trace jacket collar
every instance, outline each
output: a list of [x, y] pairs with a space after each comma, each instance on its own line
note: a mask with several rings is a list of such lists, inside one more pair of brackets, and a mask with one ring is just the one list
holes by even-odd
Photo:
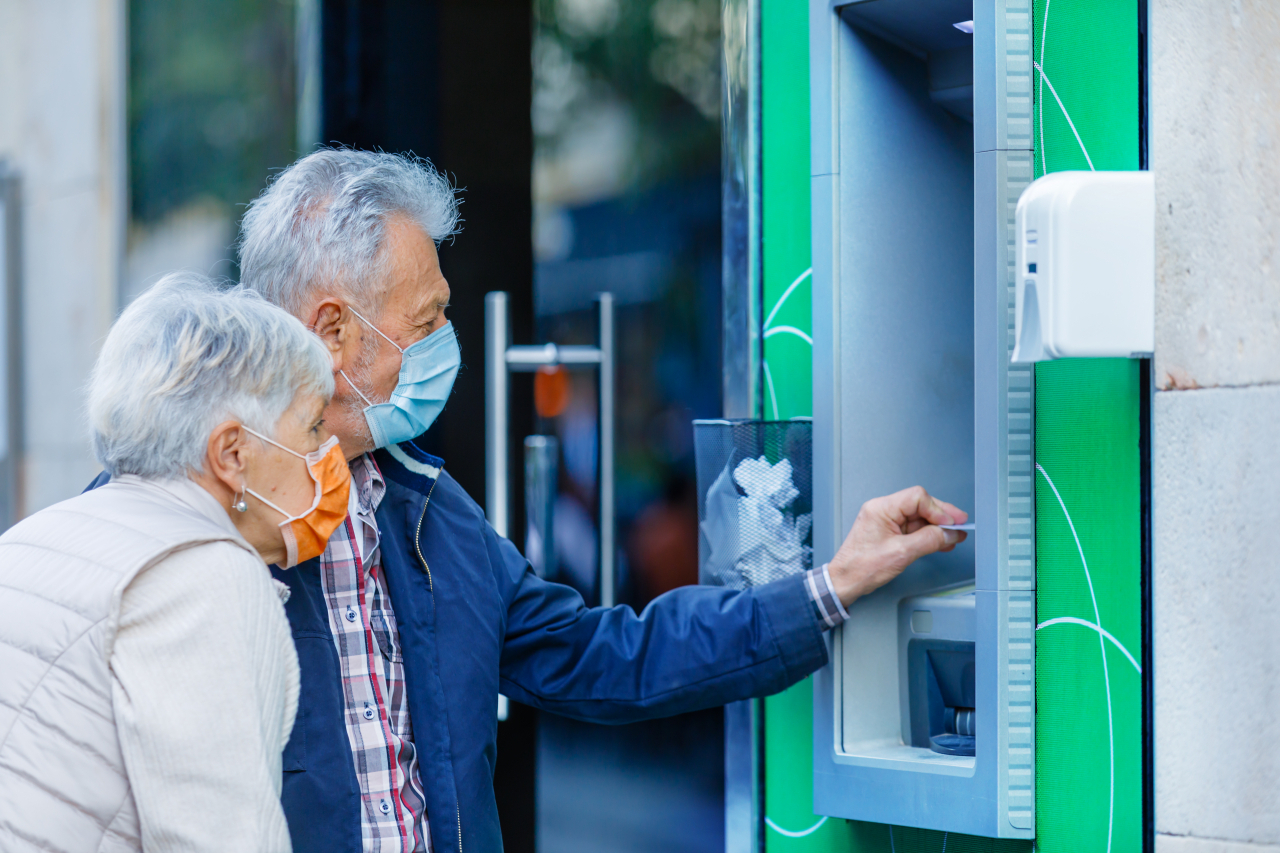
[[414, 491], [425, 495], [429, 494], [440, 474], [445, 461], [423, 451], [410, 441], [374, 451], [375, 460], [384, 477]]

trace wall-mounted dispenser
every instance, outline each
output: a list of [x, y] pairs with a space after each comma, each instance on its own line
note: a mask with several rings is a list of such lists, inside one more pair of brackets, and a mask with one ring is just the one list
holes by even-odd
[[1017, 206], [1017, 237], [1016, 344], [1012, 360], [1018, 364], [1068, 357], [1147, 357], [1154, 348], [1154, 180], [1150, 171], [1088, 172], [1057, 172], [1038, 179], [1023, 192]]
[[1015, 203], [1032, 178], [1031, 0], [810, 0], [814, 329], [814, 565], [830, 558], [865, 500], [917, 484], [969, 511], [977, 529], [954, 552], [926, 557], [879, 591], [853, 603], [848, 621], [830, 636], [832, 663], [815, 676], [814, 803], [817, 814], [993, 837], [1031, 838], [1034, 833], [1034, 584], [1031, 367], [1009, 363], [1014, 339]]

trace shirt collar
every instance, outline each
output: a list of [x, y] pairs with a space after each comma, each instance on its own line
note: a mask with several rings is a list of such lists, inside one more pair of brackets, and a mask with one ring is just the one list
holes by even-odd
[[349, 462], [352, 479], [353, 490], [359, 510], [370, 515], [376, 512], [386, 492], [386, 485], [381, 471], [371, 453], [364, 453]]

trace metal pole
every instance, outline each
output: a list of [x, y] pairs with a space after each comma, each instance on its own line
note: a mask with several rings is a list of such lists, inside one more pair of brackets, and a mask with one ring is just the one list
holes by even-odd
[[0, 414], [0, 437], [5, 447], [0, 457], [0, 533], [25, 515], [25, 505], [22, 473], [24, 454], [22, 358], [23, 352], [22, 327], [22, 277], [21, 188], [17, 172], [4, 162], [0, 162]]
[[556, 436], [529, 435], [524, 440], [526, 530], [525, 555], [537, 575], [545, 579], [554, 579], [557, 569], [554, 532], [554, 511], [557, 492], [559, 442]]
[[500, 536], [507, 537], [509, 533], [508, 409], [509, 403], [509, 377], [506, 354], [510, 338], [508, 314], [508, 295], [504, 292], [489, 292], [485, 299], [486, 469], [486, 512], [489, 523]]
[[616, 603], [615, 482], [614, 476], [615, 438], [615, 335], [614, 298], [611, 293], [600, 293], [597, 297], [599, 364], [598, 424], [599, 434], [598, 487], [600, 542], [600, 600], [602, 606], [611, 607]]

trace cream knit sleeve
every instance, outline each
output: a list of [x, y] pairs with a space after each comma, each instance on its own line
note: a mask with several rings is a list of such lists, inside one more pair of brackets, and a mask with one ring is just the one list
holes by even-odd
[[140, 822], [143, 848], [148, 853], [289, 853], [292, 847], [280, 802], [282, 750], [292, 729], [298, 696], [298, 665], [286, 617], [267, 568], [255, 556], [229, 542], [215, 542], [180, 551], [138, 575], [124, 591], [118, 631], [112, 653], [113, 697], [119, 739]]

